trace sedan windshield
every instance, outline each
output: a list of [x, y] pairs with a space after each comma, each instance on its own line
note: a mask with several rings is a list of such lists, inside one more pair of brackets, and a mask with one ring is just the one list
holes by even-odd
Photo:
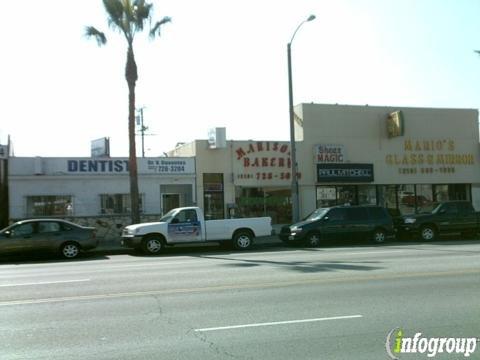
[[305, 221], [315, 221], [320, 219], [324, 217], [325, 215], [329, 210], [329, 208], [319, 208], [314, 211], [308, 216], [305, 219]]

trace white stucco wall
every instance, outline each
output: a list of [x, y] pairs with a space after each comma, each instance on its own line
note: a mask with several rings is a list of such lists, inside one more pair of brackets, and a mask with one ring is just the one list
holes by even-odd
[[[27, 196], [67, 195], [73, 196], [74, 216], [84, 216], [99, 215], [101, 211], [100, 194], [125, 194], [130, 193], [129, 176], [125, 166], [126, 162], [125, 158], [110, 159], [113, 163], [97, 164], [96, 171], [90, 173], [87, 162], [92, 159], [82, 158], [18, 158], [14, 157], [9, 159], [9, 184], [10, 218], [21, 218], [26, 216]], [[168, 166], [161, 162], [162, 158], [145, 158], [139, 160], [139, 191], [143, 196], [145, 214], [161, 214], [161, 202], [160, 185], [191, 185], [193, 199], [195, 199], [195, 170], [194, 159], [170, 158], [169, 164], [176, 164], [175, 161], [186, 161], [183, 172], [166, 174], [161, 171], [170, 171], [174, 168], [165, 168], [159, 169], [158, 166]], [[68, 171], [82, 167], [84, 171]], [[76, 161], [75, 165], [70, 161]]]

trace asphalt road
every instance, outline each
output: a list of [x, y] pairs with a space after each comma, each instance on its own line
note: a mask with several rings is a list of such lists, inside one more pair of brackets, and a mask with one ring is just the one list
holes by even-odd
[[[93, 255], [71, 262], [42, 258], [33, 260], [0, 261], [0, 359], [276, 359], [388, 359], [385, 343], [389, 331], [399, 327], [410, 338], [420, 331], [423, 337], [480, 337], [480, 240], [469, 242], [441, 242], [429, 244], [395, 244], [381, 247], [359, 246], [330, 247], [315, 249], [275, 247], [260, 247], [248, 252], [232, 252], [211, 248], [193, 251], [189, 249], [176, 250], [157, 257], [146, 257], [133, 254], [107, 255]], [[397, 354], [400, 359], [428, 359], [427, 354]], [[467, 358], [462, 355], [449, 355], [444, 353], [434, 358], [445, 359]], [[475, 350], [467, 359], [480, 359], [480, 342]]]

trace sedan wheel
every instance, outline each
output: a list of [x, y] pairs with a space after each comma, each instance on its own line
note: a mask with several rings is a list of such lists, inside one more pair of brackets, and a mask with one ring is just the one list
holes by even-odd
[[79, 255], [80, 251], [80, 249], [78, 245], [74, 243], [68, 243], [61, 246], [61, 255], [65, 258], [71, 259], [75, 258]]

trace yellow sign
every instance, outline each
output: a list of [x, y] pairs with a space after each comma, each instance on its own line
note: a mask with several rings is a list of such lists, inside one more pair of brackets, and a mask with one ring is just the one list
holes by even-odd
[[405, 139], [403, 147], [404, 153], [391, 154], [387, 154], [385, 158], [385, 164], [393, 166], [400, 166], [399, 171], [400, 174], [413, 174], [454, 173], [456, 165], [463, 165], [468, 166], [475, 165], [475, 156], [471, 153], [466, 153], [456, 152], [456, 148], [455, 141], [451, 139], [419, 140]]
[[386, 155], [386, 163], [389, 165], [475, 165], [474, 154], [420, 154], [414, 153], [412, 154], [392, 154]]

